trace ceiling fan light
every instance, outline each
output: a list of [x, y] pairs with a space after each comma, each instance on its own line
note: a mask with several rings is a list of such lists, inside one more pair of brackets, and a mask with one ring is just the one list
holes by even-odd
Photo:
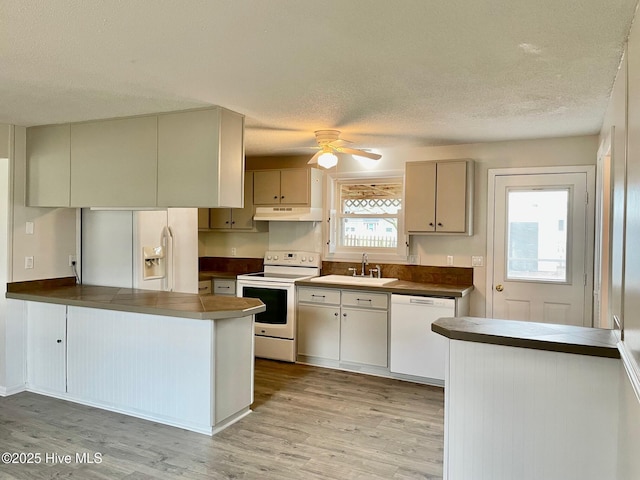
[[336, 155], [330, 152], [325, 152], [318, 157], [318, 165], [324, 168], [328, 169], [333, 167], [337, 165], [338, 159]]

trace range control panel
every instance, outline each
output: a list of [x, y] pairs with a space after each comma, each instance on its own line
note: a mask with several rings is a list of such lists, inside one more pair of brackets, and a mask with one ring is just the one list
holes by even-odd
[[320, 267], [321, 263], [320, 254], [316, 252], [298, 251], [267, 251], [264, 258], [264, 265], [295, 266]]

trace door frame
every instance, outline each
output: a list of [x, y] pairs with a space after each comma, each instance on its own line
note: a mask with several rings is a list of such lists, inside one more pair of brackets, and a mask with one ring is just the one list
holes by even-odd
[[495, 188], [496, 177], [503, 176], [528, 175], [548, 175], [570, 173], [585, 173], [587, 178], [586, 232], [584, 265], [586, 274], [584, 290], [584, 310], [583, 326], [593, 326], [593, 300], [594, 256], [595, 201], [595, 165], [580, 165], [576, 166], [559, 166], [488, 169], [487, 210], [487, 240], [486, 254], [487, 258], [486, 279], [486, 294], [485, 299], [486, 317], [493, 317], [494, 264]]

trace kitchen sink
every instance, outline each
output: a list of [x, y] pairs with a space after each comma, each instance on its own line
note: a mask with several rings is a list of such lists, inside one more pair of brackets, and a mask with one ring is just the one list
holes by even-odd
[[325, 275], [327, 276], [314, 277], [310, 279], [311, 282], [320, 283], [329, 283], [351, 285], [376, 286], [382, 286], [397, 280], [397, 278], [381, 278], [362, 276], [340, 275]]

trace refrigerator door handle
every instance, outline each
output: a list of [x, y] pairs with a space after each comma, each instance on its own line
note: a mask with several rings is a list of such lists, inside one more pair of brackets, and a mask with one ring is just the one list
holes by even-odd
[[175, 283], [175, 263], [174, 246], [175, 238], [171, 227], [167, 225], [166, 230], [166, 234], [168, 250], [168, 257], [167, 262], [168, 272], [166, 273], [167, 279], [167, 291], [173, 291]]

